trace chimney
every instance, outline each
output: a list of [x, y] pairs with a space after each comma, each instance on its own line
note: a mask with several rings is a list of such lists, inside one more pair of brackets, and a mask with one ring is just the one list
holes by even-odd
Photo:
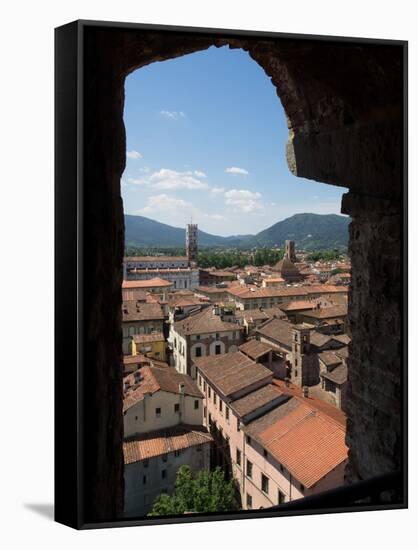
[[303, 396], [304, 398], [308, 398], [309, 396], [309, 390], [308, 386], [303, 386], [302, 390], [303, 392]]
[[183, 395], [184, 393], [185, 388], [185, 384], [182, 382], [180, 382], [178, 386], [179, 393]]

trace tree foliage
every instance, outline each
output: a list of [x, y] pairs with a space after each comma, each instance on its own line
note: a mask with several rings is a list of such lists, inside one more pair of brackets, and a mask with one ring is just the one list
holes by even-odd
[[322, 251], [314, 252], [308, 255], [307, 260], [310, 261], [320, 261], [318, 260], [329, 261], [336, 260], [340, 259], [342, 255], [341, 251], [335, 250], [326, 250]]
[[154, 502], [152, 510], [148, 516], [175, 515], [194, 512], [198, 513], [231, 511], [239, 509], [239, 504], [236, 498], [235, 480], [226, 480], [222, 469], [218, 467], [213, 471], [205, 470], [200, 471], [194, 477], [191, 468], [186, 465], [182, 465], [177, 472], [174, 492], [172, 495], [164, 494], [159, 495]]

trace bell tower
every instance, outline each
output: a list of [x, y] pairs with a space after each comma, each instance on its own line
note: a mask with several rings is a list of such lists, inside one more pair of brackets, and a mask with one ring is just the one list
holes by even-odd
[[291, 240], [286, 240], [285, 243], [285, 258], [289, 260], [293, 263], [297, 262], [295, 251], [295, 241]]
[[198, 252], [198, 225], [191, 223], [187, 225], [186, 232], [186, 254], [189, 262], [197, 262]]

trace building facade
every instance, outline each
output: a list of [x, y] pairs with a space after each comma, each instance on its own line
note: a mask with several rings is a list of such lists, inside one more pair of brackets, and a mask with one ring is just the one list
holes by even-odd
[[193, 361], [194, 357], [202, 357], [216, 355], [220, 355], [238, 350], [238, 346], [243, 342], [243, 327], [232, 321], [224, 321], [216, 308], [210, 307], [190, 315], [179, 321], [171, 323], [168, 344], [172, 354], [173, 364], [178, 372], [196, 377]]
[[214, 358], [196, 359], [197, 383], [204, 396], [204, 422], [214, 439], [213, 461], [221, 465], [237, 481], [243, 510], [265, 508], [321, 492], [342, 485], [348, 450], [345, 444], [345, 424], [328, 416], [305, 399], [283, 393], [272, 381], [272, 375], [266, 368], [253, 362], [240, 353], [223, 356], [219, 362]]

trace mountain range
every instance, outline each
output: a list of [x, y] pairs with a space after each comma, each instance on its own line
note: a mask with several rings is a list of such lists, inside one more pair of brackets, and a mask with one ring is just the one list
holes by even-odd
[[[224, 237], [211, 234], [198, 230], [198, 242], [200, 247], [242, 248], [284, 246], [284, 241], [288, 239], [295, 241], [297, 247], [307, 250], [346, 249], [348, 242], [348, 226], [351, 221], [349, 217], [333, 214], [322, 215], [309, 213], [304, 213], [291, 216], [254, 235], [239, 235]], [[125, 247], [183, 247], [185, 243], [185, 229], [175, 227], [141, 216], [125, 215]]]

